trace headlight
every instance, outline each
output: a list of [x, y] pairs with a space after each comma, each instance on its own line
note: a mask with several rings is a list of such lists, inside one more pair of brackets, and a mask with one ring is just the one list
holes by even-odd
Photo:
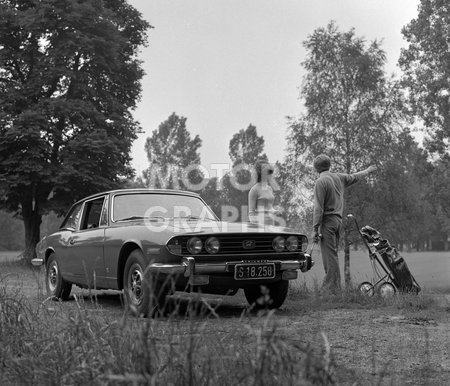
[[168, 250], [172, 253], [175, 254], [182, 254], [182, 247], [178, 239], [171, 239], [167, 245]]
[[207, 239], [205, 243], [205, 248], [207, 252], [211, 254], [215, 254], [219, 252], [220, 248], [220, 244], [219, 240], [215, 237], [211, 237]]
[[202, 248], [202, 242], [200, 238], [196, 237], [191, 237], [187, 242], [187, 248], [189, 252], [193, 254], [197, 254], [201, 252]]
[[299, 246], [299, 241], [297, 237], [295, 236], [289, 236], [286, 241], [286, 248], [290, 251], [294, 251], [298, 250]]
[[284, 250], [285, 246], [285, 240], [283, 237], [279, 236], [275, 237], [272, 243], [272, 245], [273, 249], [277, 252], [280, 252]]
[[301, 238], [301, 251], [304, 252], [307, 250], [308, 246], [308, 238], [306, 236], [302, 235]]

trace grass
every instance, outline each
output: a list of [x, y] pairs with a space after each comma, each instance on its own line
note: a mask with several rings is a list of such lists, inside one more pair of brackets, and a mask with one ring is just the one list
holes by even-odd
[[[161, 319], [145, 319], [133, 318], [117, 309], [115, 318], [90, 299], [75, 295], [74, 301], [66, 303], [53, 302], [38, 293], [39, 302], [24, 296], [22, 286], [35, 280], [39, 282], [34, 285], [39, 288], [41, 278], [33, 272], [22, 266], [11, 263], [2, 265], [3, 271], [14, 271], [18, 274], [0, 274], [0, 384], [108, 384], [235, 385], [310, 384], [334, 384], [333, 365], [329, 347], [324, 339], [322, 350], [315, 351], [309, 346], [288, 340], [277, 333], [277, 321], [273, 311], [259, 317], [245, 312], [238, 318], [237, 324], [241, 326], [241, 330], [224, 326], [213, 307], [206, 302], [202, 308], [191, 302], [184, 313]], [[24, 282], [17, 281], [20, 276]]]
[[[450, 278], [450, 252], [433, 252], [402, 252], [400, 253], [406, 262], [410, 271], [422, 288], [427, 290], [438, 291], [442, 293], [450, 293], [449, 276]], [[371, 281], [373, 276], [373, 272], [368, 255], [367, 250], [361, 249], [357, 251], [351, 251], [350, 264], [352, 278], [356, 284], [365, 281]], [[322, 263], [322, 259], [318, 250], [315, 250], [313, 254], [315, 265], [311, 271], [299, 276], [298, 282], [302, 283], [306, 283], [308, 287], [314, 287], [314, 281], [322, 282], [324, 271]], [[339, 259], [341, 274], [344, 272], [344, 256], [342, 250], [339, 253]], [[378, 265], [376, 267], [380, 269]]]
[[[52, 301], [45, 298], [42, 273], [15, 262], [0, 263], [0, 384], [128, 385], [155, 384], [182, 385], [323, 385], [339, 383], [348, 384], [366, 384], [399, 383], [389, 375], [389, 363], [377, 358], [378, 337], [370, 338], [371, 346], [364, 349], [363, 354], [368, 358], [354, 357], [347, 343], [355, 335], [366, 336], [366, 332], [379, 327], [370, 320], [362, 320], [363, 327], [353, 326], [354, 331], [341, 337], [330, 323], [337, 312], [344, 311], [352, 315], [376, 318], [380, 315], [394, 313], [419, 322], [446, 317], [437, 308], [433, 295], [426, 292], [418, 295], [402, 295], [388, 299], [364, 296], [352, 288], [334, 296], [320, 296], [318, 281], [312, 286], [297, 282], [291, 287], [290, 294], [282, 310], [257, 314], [249, 312], [241, 306], [228, 306], [207, 297], [198, 302], [193, 298], [175, 299], [177, 311], [165, 318], [149, 319], [134, 318], [124, 313], [116, 295], [113, 307], [100, 295], [74, 291], [74, 300], [64, 303]], [[427, 379], [432, 368], [432, 361], [430, 357], [418, 373], [414, 372], [415, 379]], [[431, 346], [430, 337], [424, 335], [418, 343], [416, 347]], [[361, 370], [356, 366], [364, 359], [373, 370]], [[337, 365], [343, 356], [348, 357], [347, 366]]]

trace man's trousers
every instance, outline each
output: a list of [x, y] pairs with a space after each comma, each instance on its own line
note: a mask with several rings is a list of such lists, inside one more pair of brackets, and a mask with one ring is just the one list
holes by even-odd
[[320, 243], [321, 252], [325, 271], [325, 276], [322, 287], [325, 290], [335, 293], [341, 289], [341, 279], [338, 258], [338, 249], [339, 241], [343, 226], [341, 217], [337, 215], [329, 215], [323, 217], [322, 223], [320, 229], [322, 236]]

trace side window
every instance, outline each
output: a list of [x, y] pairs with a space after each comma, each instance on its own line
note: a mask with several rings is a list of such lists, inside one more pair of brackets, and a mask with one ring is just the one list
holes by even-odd
[[107, 226], [108, 224], [108, 206], [109, 198], [110, 197], [106, 196], [103, 206], [100, 219], [100, 226]]
[[96, 228], [100, 226], [100, 218], [103, 206], [104, 201], [105, 197], [101, 197], [94, 200], [88, 201], [85, 204], [84, 214], [80, 230]]
[[60, 229], [67, 228], [71, 228], [75, 230], [77, 230], [79, 225], [82, 211], [82, 203], [81, 203], [72, 208], [72, 209], [67, 216], [61, 226]]

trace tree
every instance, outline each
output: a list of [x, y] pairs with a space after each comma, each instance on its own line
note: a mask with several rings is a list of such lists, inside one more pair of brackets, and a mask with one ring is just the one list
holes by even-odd
[[[2, 231], [0, 234], [0, 250], [20, 251], [24, 251], [24, 225], [22, 220], [15, 218], [12, 212], [0, 211], [0, 228]], [[54, 212], [50, 212], [42, 217], [41, 234], [46, 235], [50, 234], [58, 229], [63, 219], [59, 217]]]
[[232, 162], [232, 170], [225, 175], [222, 182], [223, 187], [222, 196], [222, 201], [235, 208], [237, 216], [231, 215], [229, 216], [237, 221], [247, 221], [248, 193], [252, 185], [252, 177], [255, 177], [253, 171], [254, 165], [258, 159], [267, 160], [267, 155], [263, 152], [265, 142], [263, 136], [259, 136], [254, 125], [250, 124], [246, 129], [242, 129], [238, 132], [234, 134], [229, 144], [229, 155]]
[[208, 182], [201, 191], [198, 192], [208, 205], [220, 219], [222, 215], [222, 208], [223, 202], [221, 193], [218, 189], [218, 184], [219, 182], [217, 177], [213, 177], [208, 180]]
[[[380, 166], [375, 183], [358, 183], [349, 193], [353, 198], [348, 200], [353, 207], [347, 209], [357, 216], [362, 224], [369, 224], [377, 229], [387, 238], [401, 250], [404, 244], [410, 247], [414, 244], [417, 249], [421, 249], [430, 236], [432, 225], [435, 221], [432, 215], [432, 206], [429, 199], [429, 189], [433, 167], [429, 161], [427, 152], [418, 146], [408, 129], [404, 129], [395, 137], [388, 150], [390, 158], [385, 160]], [[358, 197], [367, 197], [371, 200], [358, 200]]]
[[197, 134], [193, 139], [186, 127], [186, 118], [173, 113], [167, 120], [161, 123], [158, 128], [152, 132], [152, 136], [147, 138], [145, 148], [150, 165], [144, 177], [148, 186], [180, 189], [180, 178], [184, 181], [184, 185], [190, 190], [190, 184], [197, 185], [202, 183], [203, 176], [197, 166], [200, 165], [200, 156], [199, 151], [202, 141]]
[[445, 156], [433, 163], [433, 170], [431, 174], [431, 183], [429, 184], [428, 195], [428, 202], [433, 204], [429, 213], [432, 217], [432, 238], [436, 241], [442, 242], [442, 248], [449, 251], [450, 221], [450, 175], [449, 171], [450, 167], [450, 157]]
[[409, 98], [413, 112], [421, 118], [431, 137], [427, 144], [430, 151], [442, 154], [449, 152], [450, 140], [450, 12], [450, 5], [448, 0], [420, 0], [418, 16], [402, 29], [402, 33], [409, 44], [406, 49], [402, 49], [399, 64], [403, 72], [403, 83], [409, 92]]
[[[308, 172], [305, 185], [311, 184], [312, 162], [315, 156], [324, 152], [332, 159], [334, 171], [352, 173], [375, 162], [380, 163], [389, 156], [388, 147], [395, 134], [393, 128], [401, 123], [401, 96], [398, 84], [392, 79], [387, 79], [384, 72], [385, 54], [379, 42], [374, 41], [367, 45], [364, 39], [356, 36], [353, 28], [347, 32], [340, 32], [333, 21], [324, 28], [317, 28], [303, 44], [307, 53], [307, 57], [303, 64], [306, 71], [301, 93], [307, 111], [297, 119], [290, 118], [288, 138], [288, 155], [285, 161], [285, 169]], [[350, 271], [349, 266], [350, 256], [348, 231], [344, 235], [345, 259], [344, 263], [346, 284], [350, 283]], [[302, 180], [292, 181], [299, 176], [294, 175], [287, 178], [287, 186], [293, 187], [302, 184]], [[347, 206], [352, 203], [347, 196]]]
[[13, 217], [12, 213], [1, 210], [0, 213], [0, 229], [2, 230], [0, 233], [0, 250], [10, 250], [14, 251], [23, 250], [24, 242], [24, 235], [23, 222]]
[[229, 155], [233, 166], [244, 163], [253, 166], [258, 159], [267, 159], [265, 152], [263, 154], [265, 142], [263, 136], [258, 136], [256, 127], [250, 123], [247, 129], [241, 129], [238, 133], [234, 134], [229, 144]]
[[0, 0], [0, 138], [0, 207], [19, 213], [25, 224], [25, 255], [28, 260], [35, 255], [35, 246], [40, 237], [40, 226], [42, 215], [53, 209], [60, 212], [75, 200], [88, 194], [119, 186], [122, 178], [132, 176], [129, 151], [139, 127], [131, 114], [140, 96], [143, 71], [137, 55], [140, 46], [146, 44], [148, 24], [135, 9], [122, 0], [84, 0], [80, 1], [62, 0]]
[[313, 191], [314, 185], [313, 172], [310, 164], [297, 154], [294, 148], [295, 144], [289, 143], [286, 156], [283, 162], [277, 164], [279, 172], [278, 181], [279, 186], [284, 187], [280, 192], [280, 207], [283, 208], [283, 215], [288, 226], [298, 230], [306, 234], [310, 232], [313, 219]]
[[448, 236], [450, 232], [449, 220], [450, 214], [448, 194], [450, 190], [450, 178], [447, 171], [450, 157], [450, 17], [450, 4], [445, 0], [421, 0], [418, 9], [418, 16], [402, 29], [403, 36], [408, 43], [408, 47], [402, 50], [399, 62], [400, 67], [403, 71], [403, 84], [409, 92], [409, 99], [412, 112], [422, 121], [428, 135], [424, 143], [427, 148], [435, 157], [434, 170], [432, 174], [432, 178], [430, 195], [432, 207], [432, 213], [439, 219], [434, 222], [433, 235], [444, 241], [444, 248], [448, 249]]

